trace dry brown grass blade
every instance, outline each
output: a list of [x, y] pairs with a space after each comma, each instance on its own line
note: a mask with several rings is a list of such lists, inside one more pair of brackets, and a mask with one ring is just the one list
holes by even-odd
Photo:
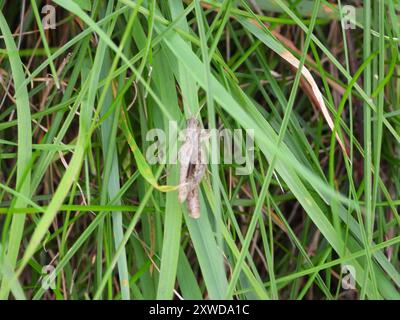
[[[303, 66], [301, 72], [305, 80], [307, 81], [311, 88], [311, 93], [313, 94], [313, 98], [311, 100], [316, 102], [331, 130], [334, 132], [334, 124], [330, 114], [326, 106], [321, 92], [311, 73], [307, 68]], [[298, 70], [300, 66], [300, 61], [289, 51], [284, 51], [280, 56]], [[345, 144], [341, 139], [339, 134], [336, 129], [336, 138], [339, 144], [346, 156], [348, 155]], [[305, 90], [306, 93], [310, 91]]]

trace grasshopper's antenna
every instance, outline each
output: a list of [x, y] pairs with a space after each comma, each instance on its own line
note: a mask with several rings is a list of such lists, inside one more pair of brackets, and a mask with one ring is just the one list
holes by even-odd
[[198, 118], [201, 111], [205, 105], [206, 103], [205, 102], [200, 106], [199, 107], [195, 117]]

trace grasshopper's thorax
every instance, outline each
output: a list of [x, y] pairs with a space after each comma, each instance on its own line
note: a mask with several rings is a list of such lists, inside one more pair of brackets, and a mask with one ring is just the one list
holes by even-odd
[[199, 121], [194, 118], [189, 118], [187, 121], [187, 126], [185, 134], [186, 138], [186, 141], [188, 141], [192, 144], [195, 145], [196, 149], [199, 148], [198, 143], [199, 145], [200, 131], [201, 133]]

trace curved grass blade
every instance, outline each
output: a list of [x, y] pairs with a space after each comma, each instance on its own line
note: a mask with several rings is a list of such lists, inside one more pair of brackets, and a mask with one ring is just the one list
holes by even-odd
[[[27, 198], [30, 198], [31, 192], [31, 169], [32, 143], [31, 120], [28, 90], [26, 85], [22, 85], [25, 79], [21, 61], [14, 41], [6, 20], [2, 12], [0, 12], [0, 28], [3, 35], [10, 63], [15, 88], [21, 88], [15, 95], [18, 121], [18, 140], [17, 163], [17, 174], [16, 189]], [[8, 261], [12, 270], [15, 268], [23, 232], [25, 219], [25, 214], [13, 215], [10, 232], [10, 236], [6, 252]], [[6, 281], [9, 279], [3, 278], [2, 284], [0, 290], [0, 299], [8, 296], [8, 292]], [[16, 197], [13, 207], [25, 207], [28, 203], [19, 197]]]

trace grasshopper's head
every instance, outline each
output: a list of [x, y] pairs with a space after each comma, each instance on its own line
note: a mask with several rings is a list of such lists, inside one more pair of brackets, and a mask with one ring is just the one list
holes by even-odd
[[199, 122], [196, 118], [192, 117], [188, 119], [187, 120], [187, 128], [190, 129], [195, 129], [199, 127]]

